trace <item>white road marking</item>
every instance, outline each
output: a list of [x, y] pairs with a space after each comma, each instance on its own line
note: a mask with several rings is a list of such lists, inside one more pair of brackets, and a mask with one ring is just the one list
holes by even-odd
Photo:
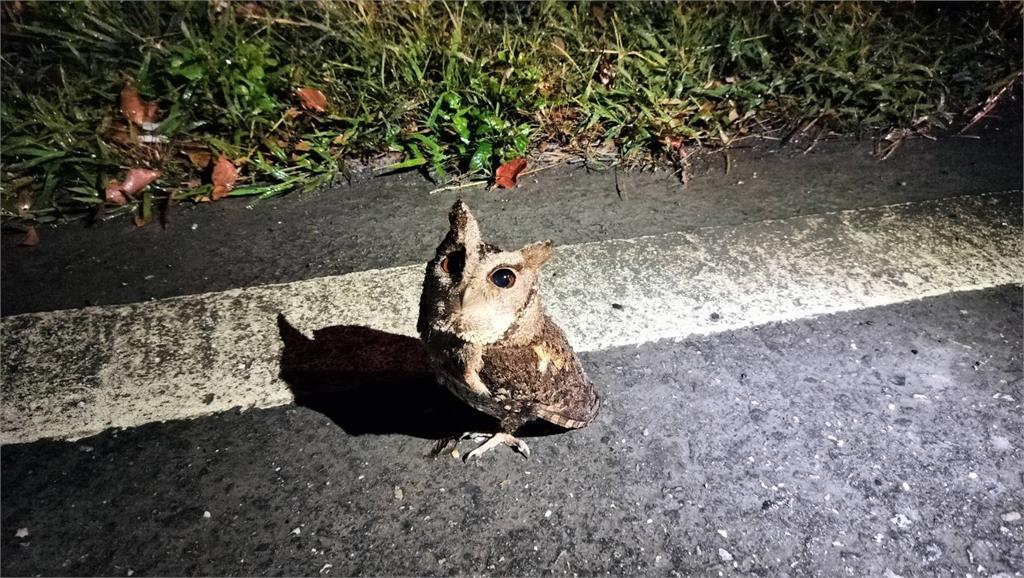
[[[835, 213], [556, 248], [556, 257], [546, 268], [542, 291], [545, 306], [581, 352], [704, 334], [1024, 281], [1019, 207], [1010, 203], [1012, 192]], [[42, 438], [76, 439], [114, 427], [132, 427], [153, 421], [198, 417], [238, 407], [272, 407], [293, 401], [287, 385], [277, 377], [281, 344], [275, 319], [279, 312], [307, 334], [320, 327], [353, 324], [413, 336], [424, 265], [414, 265], [273, 285], [172, 298], [159, 301], [12, 316], [2, 319], [3, 408], [0, 443], [27, 442]], [[424, 247], [425, 256], [432, 251], [433, 240]], [[487, 215], [478, 215], [486, 232]]]

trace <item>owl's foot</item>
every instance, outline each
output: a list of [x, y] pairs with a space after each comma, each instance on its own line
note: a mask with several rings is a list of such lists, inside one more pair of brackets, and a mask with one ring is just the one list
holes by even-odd
[[487, 440], [464, 457], [467, 461], [474, 458], [478, 458], [485, 453], [503, 444], [513, 448], [528, 459], [530, 455], [530, 449], [526, 442], [511, 435], [506, 433], [485, 434], [473, 433], [467, 433], [462, 436], [462, 439], [472, 439], [475, 441], [480, 441], [485, 438]]

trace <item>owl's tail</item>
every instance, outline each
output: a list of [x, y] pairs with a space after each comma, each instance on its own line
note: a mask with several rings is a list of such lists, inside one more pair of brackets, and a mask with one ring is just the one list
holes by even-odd
[[600, 408], [600, 398], [594, 389], [593, 396], [590, 402], [583, 411], [578, 413], [574, 412], [571, 416], [556, 406], [534, 406], [534, 411], [538, 417], [561, 427], [568, 429], [579, 429], [587, 426], [596, 418]]

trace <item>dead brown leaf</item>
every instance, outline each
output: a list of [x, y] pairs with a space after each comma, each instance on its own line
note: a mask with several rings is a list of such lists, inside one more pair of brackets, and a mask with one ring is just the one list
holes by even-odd
[[39, 236], [34, 226], [30, 226], [26, 232], [24, 239], [17, 246], [24, 247], [33, 247], [38, 245], [40, 241]]
[[234, 186], [238, 176], [238, 170], [227, 156], [221, 154], [213, 170], [212, 177], [213, 188], [211, 194], [212, 200], [218, 200], [228, 195]]
[[527, 161], [521, 157], [512, 160], [500, 166], [497, 170], [495, 176], [495, 185], [500, 188], [512, 189], [516, 186], [518, 175], [527, 167]]
[[160, 171], [141, 168], [131, 168], [120, 186], [121, 191], [128, 196], [133, 196], [160, 177], [162, 173]]
[[259, 18], [265, 16], [266, 10], [257, 2], [248, 2], [244, 4], [237, 4], [235, 7], [235, 13], [246, 18]]
[[663, 137], [662, 141], [668, 149], [672, 151], [676, 151], [680, 150], [683, 146], [683, 141], [681, 137], [670, 135]]
[[127, 199], [120, 188], [120, 182], [112, 179], [108, 184], [105, 190], [105, 197], [106, 201], [117, 205], [124, 205], [127, 201]]
[[142, 100], [138, 92], [132, 84], [127, 83], [121, 91], [120, 98], [121, 112], [129, 121], [136, 125], [141, 127], [149, 124], [155, 123], [158, 112], [157, 101], [146, 101]]
[[615, 70], [612, 62], [606, 57], [601, 59], [596, 75], [596, 80], [603, 86], [607, 88], [611, 87], [615, 78]]
[[195, 167], [203, 169], [210, 165], [212, 159], [212, 155], [211, 151], [203, 149], [196, 150], [190, 150], [184, 151]]
[[326, 112], [327, 100], [324, 94], [320, 90], [313, 88], [303, 87], [295, 90], [300, 99], [301, 104], [305, 109], [323, 113]]
[[141, 168], [131, 168], [122, 181], [111, 180], [108, 184], [105, 191], [105, 197], [107, 201], [119, 205], [124, 205], [128, 199], [145, 188], [160, 177], [162, 173], [156, 170]]
[[299, 141], [294, 147], [295, 151], [303, 152], [310, 151], [312, 147], [309, 142], [303, 141]]
[[16, 206], [19, 216], [23, 217], [27, 215], [33, 204], [33, 193], [31, 189], [27, 187], [24, 187], [18, 192]]

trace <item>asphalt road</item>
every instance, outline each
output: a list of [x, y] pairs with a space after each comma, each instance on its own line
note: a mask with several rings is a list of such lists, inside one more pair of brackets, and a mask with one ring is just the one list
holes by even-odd
[[311, 405], [225, 413], [193, 421], [175, 421], [104, 433], [75, 443], [48, 441], [3, 447], [3, 575], [327, 575], [578, 574], [653, 575], [730, 573], [768, 575], [1011, 575], [1024, 569], [1024, 470], [1024, 426], [1021, 419], [1021, 288], [1005, 287], [676, 341], [583, 354], [585, 368], [600, 387], [606, 403], [597, 422], [584, 430], [531, 440], [533, 455], [528, 462], [509, 450], [469, 464], [448, 456], [426, 457], [433, 444], [422, 422], [460, 429], [442, 393], [423, 381], [404, 380], [385, 391], [350, 389]]
[[1024, 571], [1024, 374], [1022, 370], [1021, 133], [1018, 121], [984, 128], [980, 138], [909, 142], [888, 162], [871, 159], [869, 143], [822, 142], [809, 152], [738, 151], [729, 176], [714, 168], [683, 190], [669, 176], [620, 174], [621, 197], [610, 174], [565, 169], [539, 173], [514, 191], [464, 193], [489, 238], [506, 246], [552, 237], [560, 248], [544, 293], [606, 401], [596, 423], [580, 431], [532, 430], [529, 461], [509, 451], [492, 452], [476, 463], [429, 453], [438, 437], [488, 424], [435, 386], [420, 365], [404, 299], [419, 292], [409, 276], [432, 251], [454, 194], [426, 195], [433, 186], [410, 175], [363, 181], [339, 189], [251, 205], [239, 202], [179, 211], [168, 232], [110, 221], [97, 229], [47, 228], [37, 249], [13, 249], [14, 235], [3, 237], [4, 440], [0, 453], [0, 571], [5, 575], [710, 575], [1018, 575]]

